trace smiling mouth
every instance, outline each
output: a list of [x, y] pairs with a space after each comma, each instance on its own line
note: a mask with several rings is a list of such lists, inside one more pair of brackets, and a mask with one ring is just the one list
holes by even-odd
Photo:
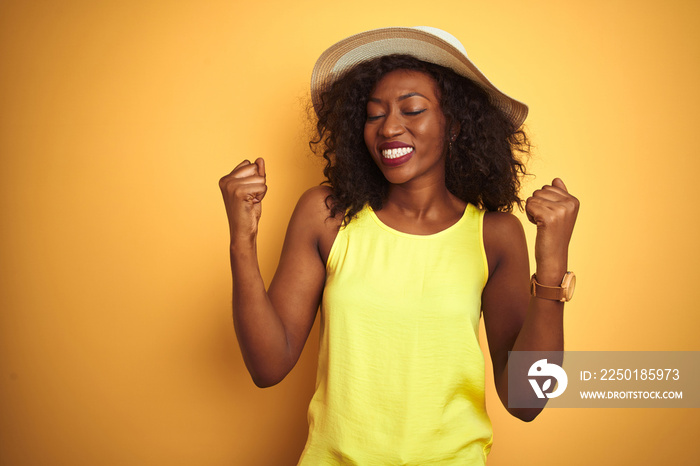
[[394, 159], [405, 156], [415, 150], [411, 147], [399, 147], [401, 148], [388, 149], [380, 151], [383, 158], [390, 159]]

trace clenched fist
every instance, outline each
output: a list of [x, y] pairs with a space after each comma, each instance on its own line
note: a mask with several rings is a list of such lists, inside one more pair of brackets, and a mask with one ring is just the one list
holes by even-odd
[[232, 245], [240, 241], [254, 241], [257, 234], [259, 221], [261, 214], [261, 202], [265, 195], [267, 190], [264, 160], [259, 158], [252, 163], [247, 160], [242, 162], [229, 174], [220, 179], [219, 184], [223, 197], [229, 223]]
[[529, 220], [538, 227], [535, 248], [535, 257], [538, 269], [538, 280], [540, 277], [540, 268], [550, 271], [561, 280], [561, 269], [566, 270], [566, 263], [568, 252], [568, 248], [579, 209], [579, 201], [569, 193], [565, 185], [561, 179], [555, 178], [551, 185], [546, 185], [537, 190], [533, 194], [526, 202], [526, 213]]

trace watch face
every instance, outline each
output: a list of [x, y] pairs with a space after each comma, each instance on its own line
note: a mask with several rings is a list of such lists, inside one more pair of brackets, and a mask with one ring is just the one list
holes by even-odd
[[574, 293], [576, 282], [576, 275], [572, 272], [567, 272], [566, 276], [562, 284], [566, 291], [566, 295], [565, 300], [568, 301], [572, 299]]

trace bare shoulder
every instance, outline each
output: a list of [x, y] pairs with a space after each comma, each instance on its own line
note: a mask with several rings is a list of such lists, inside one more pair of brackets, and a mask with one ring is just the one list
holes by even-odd
[[330, 217], [330, 209], [327, 200], [329, 195], [331, 195], [331, 189], [326, 186], [315, 186], [304, 192], [300, 198], [294, 211], [290, 225], [290, 229], [299, 230], [304, 231], [316, 245], [318, 251], [324, 262], [326, 261], [328, 254], [337, 234], [342, 221], [342, 214]]
[[294, 212], [294, 216], [300, 216], [304, 219], [314, 224], [309, 226], [316, 226], [324, 228], [333, 227], [337, 230], [342, 220], [342, 216], [338, 215], [334, 219], [330, 215], [330, 209], [327, 200], [332, 193], [330, 188], [326, 186], [316, 186], [309, 189], [302, 194], [298, 202]]
[[524, 231], [523, 227], [519, 219], [511, 213], [501, 212], [487, 212], [484, 216], [483, 234], [484, 246], [489, 266], [490, 275], [500, 262], [514, 254], [522, 255], [527, 253], [527, 249]]
[[516, 216], [511, 213], [503, 212], [487, 212], [484, 216], [484, 236], [492, 236], [496, 241], [502, 237], [511, 238], [514, 236], [512, 235], [525, 234], [520, 220]]
[[329, 214], [329, 210], [326, 204], [326, 198], [332, 193], [329, 187], [320, 185], [322, 186], [315, 186], [305, 191], [301, 196], [297, 204], [297, 209], [302, 210], [307, 214], [318, 215], [325, 215], [327, 218]]

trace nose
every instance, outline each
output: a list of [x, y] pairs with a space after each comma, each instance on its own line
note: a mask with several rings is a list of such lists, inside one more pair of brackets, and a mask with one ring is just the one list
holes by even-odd
[[384, 119], [381, 126], [380, 130], [380, 134], [386, 138], [391, 138], [401, 134], [404, 132], [404, 128], [403, 123], [398, 115], [397, 115], [392, 111], [387, 114]]

